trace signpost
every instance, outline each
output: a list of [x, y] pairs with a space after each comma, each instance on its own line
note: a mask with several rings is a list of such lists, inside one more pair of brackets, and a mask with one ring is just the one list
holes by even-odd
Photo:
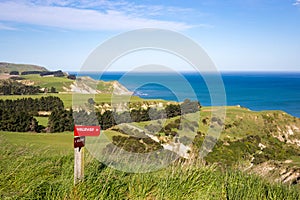
[[84, 152], [85, 140], [85, 136], [99, 136], [100, 134], [100, 126], [81, 126], [75, 125], [74, 130], [74, 184], [75, 186], [78, 182], [83, 180], [84, 178]]
[[85, 143], [85, 136], [80, 136], [82, 137], [75, 137], [74, 140], [74, 148], [80, 148], [84, 147]]
[[100, 134], [100, 126], [81, 126], [75, 125], [74, 130], [74, 136], [99, 136]]

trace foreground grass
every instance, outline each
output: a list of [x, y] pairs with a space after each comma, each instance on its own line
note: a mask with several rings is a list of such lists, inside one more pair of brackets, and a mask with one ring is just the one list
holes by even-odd
[[256, 176], [249, 175], [239, 172], [222, 172], [213, 167], [207, 167], [195, 164], [193, 165], [182, 165], [182, 163], [175, 163], [164, 169], [156, 172], [141, 174], [134, 174], [122, 172], [106, 167], [97, 161], [93, 159], [86, 152], [85, 173], [85, 181], [75, 187], [73, 185], [73, 160], [72, 133], [48, 134], [16, 133], [6, 132], [0, 132], [0, 149], [1, 153], [0, 158], [0, 199], [10, 198], [15, 199], [291, 199], [295, 200], [300, 198], [299, 188], [269, 183]]

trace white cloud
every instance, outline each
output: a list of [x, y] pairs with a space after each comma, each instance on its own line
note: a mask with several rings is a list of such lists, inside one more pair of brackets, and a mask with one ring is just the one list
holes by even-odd
[[53, 6], [61, 6], [77, 8], [94, 9], [92, 10], [98, 9], [117, 10], [124, 13], [132, 15], [140, 14], [138, 15], [143, 16], [152, 15], [175, 14], [179, 15], [181, 14], [190, 12], [194, 9], [188, 8], [184, 8], [168, 6], [158, 5], [148, 5], [138, 4], [133, 2], [129, 2], [124, 0], [118, 0], [114, 1], [108, 0], [31, 0], [32, 3], [36, 5]]
[[[13, 2], [9, 1], [0, 3], [1, 12], [0, 13], [0, 21], [4, 21], [21, 23], [61, 28], [66, 29], [89, 30], [127, 30], [139, 28], [165, 28], [175, 30], [184, 30], [194, 27], [191, 25], [180, 22], [152, 19], [142, 15], [142, 13], [137, 11], [146, 9], [151, 10], [153, 16], [164, 8], [157, 6], [150, 6], [146, 8], [142, 5], [137, 5], [123, 1], [114, 2], [105, 0], [96, 1], [86, 0], [77, 1], [71, 0], [53, 0], [41, 1], [43, 0], [33, 1], [29, 3], [21, 0]], [[177, 11], [174, 7], [173, 10]], [[94, 9], [99, 7], [99, 9]]]
[[296, 0], [296, 2], [292, 5], [299, 6], [300, 6], [300, 0]]

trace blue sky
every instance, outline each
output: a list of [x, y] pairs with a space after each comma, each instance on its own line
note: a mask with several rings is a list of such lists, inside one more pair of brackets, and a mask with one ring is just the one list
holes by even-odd
[[[0, 61], [36, 64], [44, 66], [50, 69], [62, 69], [66, 71], [78, 71], [90, 52], [104, 41], [122, 32], [140, 28], [163, 28], [177, 31], [193, 39], [203, 47], [215, 63], [219, 71], [300, 71], [300, 0], [185, 0], [141, 0], [137, 1], [123, 0], [110, 1], [106, 0], [32, 0], [28, 1], [22, 0], [0, 0]], [[119, 62], [119, 70], [126, 70], [123, 65]], [[176, 66], [181, 69], [178, 63], [169, 63]]]

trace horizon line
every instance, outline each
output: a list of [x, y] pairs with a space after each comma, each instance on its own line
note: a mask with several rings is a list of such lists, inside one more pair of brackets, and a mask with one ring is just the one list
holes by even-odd
[[[300, 70], [296, 71], [297, 70], [286, 71], [280, 70], [272, 71], [268, 70], [262, 71], [256, 70], [258, 71], [248, 70], [250, 71], [242, 70], [244, 71], [232, 70], [221, 70], [217, 71], [202, 71], [204, 72], [196, 71], [135, 71], [132, 73], [177, 73], [175, 72], [184, 73], [198, 73], [196, 72], [203, 73], [300, 73]], [[70, 71], [68, 70], [64, 72], [66, 72], [81, 73], [103, 73], [107, 72], [112, 73], [127, 73], [132, 71], [126, 71], [122, 70], [118, 71], [81, 71]]]

